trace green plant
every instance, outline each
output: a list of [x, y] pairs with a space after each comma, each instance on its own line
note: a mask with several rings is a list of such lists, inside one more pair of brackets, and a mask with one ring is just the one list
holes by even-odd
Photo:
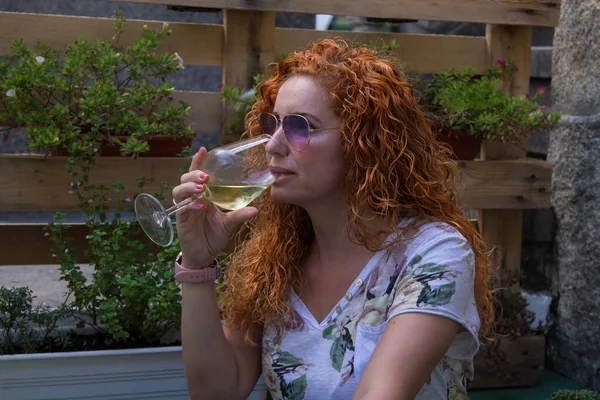
[[520, 144], [525, 137], [535, 132], [553, 127], [560, 119], [559, 112], [549, 112], [544, 106], [540, 106], [537, 101], [544, 95], [545, 89], [539, 89], [534, 96], [511, 96], [501, 89], [503, 74], [514, 74], [514, 63], [500, 60], [497, 65], [488, 69], [482, 77], [476, 77], [473, 68], [467, 67], [454, 71], [435, 73], [431, 82], [424, 89], [426, 107], [430, 109], [432, 119], [453, 130], [483, 137], [483, 138]]
[[523, 336], [532, 333], [531, 324], [535, 319], [535, 314], [527, 309], [527, 302], [520, 292], [516, 292], [512, 289], [507, 287], [500, 287], [495, 289], [493, 294], [496, 305], [495, 310], [495, 334], [501, 336]]
[[220, 94], [221, 100], [226, 103], [231, 111], [231, 114], [228, 119], [227, 127], [224, 133], [224, 143], [238, 140], [245, 130], [245, 119], [247, 114], [257, 99], [256, 93], [260, 90], [260, 84], [264, 79], [264, 74], [258, 74], [253, 77], [254, 87], [248, 90], [244, 90], [240, 88], [222, 85]]
[[[173, 278], [172, 264], [179, 250], [177, 241], [171, 246], [155, 254], [151, 251], [149, 242], [144, 236], [138, 223], [126, 220], [121, 213], [132, 200], [123, 197], [123, 184], [115, 183], [110, 197], [107, 187], [93, 187], [77, 184], [72, 185], [72, 190], [80, 201], [80, 207], [87, 216], [88, 246], [84, 253], [94, 271], [92, 279], [88, 281], [79, 267], [72, 238], [68, 234], [69, 225], [64, 224], [64, 215], [59, 212], [45, 230], [53, 243], [52, 250], [60, 266], [61, 279], [67, 283], [68, 294], [73, 296], [72, 308], [85, 317], [81, 321], [90, 325], [106, 339], [134, 347], [157, 345], [162, 337], [170, 330], [179, 327], [181, 315], [181, 296], [177, 283]], [[109, 201], [118, 207], [109, 221]], [[139, 186], [141, 191], [146, 181], [142, 179]], [[158, 198], [165, 199], [161, 192], [154, 195]]]
[[550, 400], [600, 400], [600, 393], [589, 390], [570, 390], [562, 389], [553, 393]]
[[41, 305], [33, 306], [33, 300], [32, 291], [27, 287], [8, 288], [3, 286], [0, 289], [0, 354], [33, 353], [51, 351], [61, 351], [71, 343], [68, 332], [58, 328], [59, 321], [71, 315], [71, 309], [64, 303], [54, 309]]
[[184, 66], [178, 54], [158, 54], [157, 49], [170, 32], [166, 23], [161, 29], [154, 31], [145, 26], [141, 34], [133, 44], [125, 47], [119, 43], [125, 24], [122, 13], [116, 12], [113, 27], [114, 35], [111, 41], [101, 40], [94, 42], [82, 38], [69, 45], [64, 54], [40, 42], [32, 51], [23, 40], [16, 41], [11, 47], [10, 57], [0, 63], [0, 120], [4, 126], [25, 128], [30, 149], [43, 151], [62, 148], [71, 154], [91, 156], [97, 152], [103, 142], [118, 144], [122, 152], [135, 156], [149, 149], [148, 138], [152, 136], [167, 135], [176, 138], [192, 138], [193, 132], [185, 122], [191, 108], [184, 103], [174, 104], [172, 94], [175, 88], [166, 79]]

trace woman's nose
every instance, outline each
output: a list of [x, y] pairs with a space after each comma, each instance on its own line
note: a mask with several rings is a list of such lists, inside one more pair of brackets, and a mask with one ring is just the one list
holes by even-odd
[[271, 135], [272, 139], [266, 145], [266, 149], [267, 153], [273, 154], [277, 153], [281, 155], [286, 155], [288, 150], [287, 147], [287, 141], [285, 140], [285, 136], [282, 127], [280, 123], [279, 125], [273, 134]]

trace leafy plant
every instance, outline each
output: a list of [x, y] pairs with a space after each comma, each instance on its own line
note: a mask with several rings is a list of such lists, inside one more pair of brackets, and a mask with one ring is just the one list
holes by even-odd
[[[113, 28], [114, 35], [111, 41], [99, 40], [95, 42], [82, 38], [69, 45], [64, 54], [40, 42], [33, 51], [20, 39], [11, 46], [10, 56], [0, 64], [0, 120], [5, 126], [26, 128], [29, 148], [42, 151], [62, 148], [71, 154], [91, 156], [97, 152], [103, 142], [119, 145], [122, 152], [135, 156], [149, 149], [148, 138], [152, 136], [167, 135], [176, 138], [192, 138], [193, 132], [185, 122], [190, 110], [189, 106], [183, 103], [174, 104], [172, 94], [175, 88], [166, 80], [170, 75], [183, 67], [182, 59], [176, 54], [157, 54], [161, 42], [171, 33], [166, 23], [156, 32], [145, 26], [141, 34], [133, 44], [125, 47], [119, 43], [124, 27], [125, 21], [121, 13], [115, 12]], [[118, 137], [127, 136], [125, 141]]]
[[557, 112], [549, 112], [545, 106], [540, 106], [537, 101], [544, 95], [546, 89], [540, 88], [534, 96], [509, 96], [501, 88], [503, 74], [514, 74], [514, 63], [500, 60], [497, 65], [488, 69], [482, 77], [476, 77], [473, 68], [467, 67], [452, 71], [436, 73], [430, 83], [424, 89], [425, 101], [430, 109], [432, 118], [452, 130], [480, 136], [484, 138], [508, 142], [519, 143], [527, 136], [538, 131], [551, 128], [559, 121], [561, 115]]
[[226, 102], [231, 113], [228, 119], [227, 128], [225, 129], [223, 141], [225, 143], [232, 142], [238, 140], [245, 130], [245, 119], [247, 114], [257, 99], [256, 93], [260, 90], [260, 84], [264, 79], [264, 74], [258, 74], [253, 77], [254, 86], [252, 89], [246, 90], [240, 88], [227, 86], [222, 86], [220, 96], [222, 101]]
[[502, 336], [523, 336], [532, 333], [531, 324], [535, 319], [535, 314], [527, 309], [527, 302], [520, 292], [515, 292], [511, 289], [507, 287], [499, 287], [494, 290], [493, 294], [496, 305], [495, 310], [495, 334]]
[[570, 390], [562, 389], [553, 393], [550, 400], [600, 400], [600, 393], [589, 390]]
[[32, 291], [27, 287], [8, 288], [3, 286], [0, 289], [0, 354], [33, 353], [51, 351], [60, 351], [67, 347], [70, 343], [68, 332], [58, 328], [58, 322], [72, 314], [70, 308], [64, 303], [55, 309], [43, 305], [33, 306], [33, 300]]
[[[88, 188], [78, 184], [71, 186], [80, 202], [80, 207], [87, 214], [88, 248], [83, 252], [94, 269], [92, 280], [88, 281], [81, 270], [74, 252], [73, 240], [68, 234], [69, 225], [64, 224], [64, 216], [61, 212], [55, 215], [54, 222], [49, 224], [46, 230], [53, 243], [52, 250], [60, 265], [61, 279], [67, 283], [68, 294], [73, 296], [72, 308], [88, 318], [80, 318], [82, 323], [91, 325], [99, 333], [116, 342], [124, 342], [131, 346], [154, 346], [171, 329], [179, 327], [181, 315], [179, 287], [173, 277], [172, 263], [179, 251], [177, 240], [173, 245], [157, 254], [152, 253], [149, 244], [137, 222], [131, 222], [122, 217], [122, 211], [131, 200], [122, 196], [124, 188], [121, 183], [114, 183], [113, 196], [107, 197], [108, 189], [102, 187], [87, 191], [90, 197], [83, 193]], [[109, 209], [107, 205], [109, 200], [118, 205], [112, 219], [108, 220]], [[163, 199], [162, 193], [155, 193], [156, 198]], [[146, 181], [141, 180], [140, 191]]]

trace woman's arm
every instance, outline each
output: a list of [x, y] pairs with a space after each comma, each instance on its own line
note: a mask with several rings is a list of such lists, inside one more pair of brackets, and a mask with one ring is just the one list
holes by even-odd
[[[215, 285], [211, 283], [189, 284], [183, 283], [182, 313], [182, 342], [184, 367], [187, 384], [191, 399], [246, 399], [251, 392], [261, 373], [260, 347], [254, 347], [245, 343], [243, 332], [222, 326], [217, 306]], [[260, 335], [261, 329], [255, 329], [254, 341], [260, 344]]]
[[382, 400], [410, 400], [414, 399], [450, 346], [458, 331], [460, 325], [451, 319], [435, 315], [422, 313], [406, 313], [394, 317], [389, 322], [361, 378], [353, 398], [357, 400], [369, 400], [373, 399]]

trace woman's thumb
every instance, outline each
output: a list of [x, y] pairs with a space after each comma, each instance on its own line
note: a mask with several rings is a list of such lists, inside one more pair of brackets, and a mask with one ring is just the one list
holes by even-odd
[[224, 225], [227, 232], [234, 232], [242, 223], [258, 214], [258, 210], [254, 207], [244, 207], [234, 211], [227, 212], [224, 217]]

